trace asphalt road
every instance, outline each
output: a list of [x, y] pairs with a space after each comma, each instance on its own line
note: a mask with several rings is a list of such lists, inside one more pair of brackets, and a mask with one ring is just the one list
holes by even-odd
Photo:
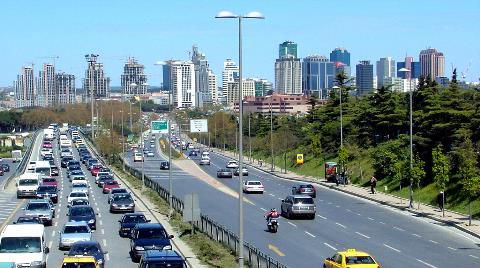
[[[266, 232], [266, 225], [263, 215], [272, 207], [280, 208], [281, 201], [291, 192], [291, 187], [295, 182], [284, 180], [254, 169], [249, 169], [249, 176], [243, 179], [261, 180], [265, 187], [264, 195], [245, 195], [254, 205], [246, 202], [244, 206], [244, 216], [245, 240], [284, 263], [290, 267], [320, 267], [324, 258], [331, 256], [338, 250], [353, 248], [369, 252], [385, 267], [480, 267], [480, 240], [458, 231], [451, 227], [398, 210], [323, 187], [317, 186], [317, 214], [314, 220], [290, 219], [280, 219], [279, 233], [273, 234]], [[238, 233], [238, 200], [220, 191], [196, 177], [189, 175], [172, 165], [174, 195], [178, 197], [194, 192], [199, 194], [201, 211], [233, 231]], [[164, 187], [168, 188], [168, 170], [159, 170], [160, 160], [166, 157], [157, 155], [153, 158], [145, 158], [145, 174], [161, 183]], [[215, 178], [217, 169], [224, 168], [229, 159], [217, 154], [211, 154], [211, 166], [200, 167]], [[235, 191], [238, 191], [238, 178], [231, 179], [216, 179]], [[141, 163], [129, 163], [140, 170]], [[131, 162], [131, 152], [127, 154]]]

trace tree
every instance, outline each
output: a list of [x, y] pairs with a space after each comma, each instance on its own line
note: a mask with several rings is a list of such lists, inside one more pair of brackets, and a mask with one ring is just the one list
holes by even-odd
[[472, 216], [471, 209], [471, 202], [474, 197], [478, 195], [478, 191], [480, 190], [480, 177], [478, 174], [479, 172], [477, 166], [477, 158], [476, 154], [474, 150], [473, 144], [470, 138], [465, 138], [465, 140], [461, 147], [459, 151], [460, 162], [459, 163], [459, 173], [461, 178], [462, 190], [467, 196], [469, 200], [469, 225], [471, 225], [471, 220]]
[[425, 166], [425, 162], [420, 158], [418, 154], [415, 154], [415, 157], [413, 158], [412, 169], [410, 173], [410, 175], [413, 181], [417, 186], [417, 189], [421, 188], [420, 187], [420, 183], [425, 177], [426, 173], [424, 168]]
[[[448, 183], [449, 179], [450, 168], [450, 164], [448, 158], [443, 152], [443, 146], [439, 143], [432, 152], [432, 173], [434, 181], [438, 188], [440, 188], [443, 193], [445, 193], [446, 184]], [[442, 197], [442, 213], [444, 217], [444, 207], [445, 199], [444, 201], [444, 194]]]
[[345, 147], [341, 147], [338, 152], [338, 160], [340, 167], [343, 181], [346, 185], [346, 178], [342, 176], [344, 176], [344, 171], [346, 174], [346, 164], [348, 160], [349, 156], [348, 150]]

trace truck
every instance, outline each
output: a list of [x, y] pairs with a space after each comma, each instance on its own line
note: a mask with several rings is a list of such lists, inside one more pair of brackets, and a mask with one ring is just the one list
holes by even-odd
[[20, 162], [22, 158], [22, 154], [21, 150], [13, 150], [11, 153], [14, 164], [16, 162]]
[[50, 128], [44, 129], [44, 136], [45, 140], [48, 140], [53, 141], [54, 137], [54, 129], [49, 127]]

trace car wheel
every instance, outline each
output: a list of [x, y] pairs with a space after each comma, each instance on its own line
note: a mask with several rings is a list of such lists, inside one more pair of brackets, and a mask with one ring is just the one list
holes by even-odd
[[315, 214], [312, 214], [310, 217], [311, 220], [314, 220], [315, 218]]

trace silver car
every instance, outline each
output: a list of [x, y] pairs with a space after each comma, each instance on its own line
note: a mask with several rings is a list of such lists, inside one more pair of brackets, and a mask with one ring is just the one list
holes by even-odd
[[282, 201], [281, 208], [281, 214], [287, 218], [291, 218], [294, 216], [305, 216], [311, 219], [315, 219], [316, 207], [313, 198], [309, 196], [303, 195], [289, 195]]
[[59, 231], [59, 248], [60, 250], [64, 249], [69, 248], [76, 242], [83, 241], [92, 241], [92, 231], [89, 227], [87, 223], [83, 221], [79, 222], [67, 222], [61, 231]]
[[81, 182], [80, 183], [76, 183], [72, 184], [72, 192], [81, 192], [86, 194], [89, 195], [89, 187], [87, 183]]
[[54, 210], [52, 205], [49, 201], [49, 200], [40, 199], [38, 200], [33, 200], [29, 201], [24, 209], [24, 215], [27, 216], [35, 216], [39, 217], [42, 221], [42, 223], [46, 225], [51, 226], [53, 221], [54, 215]]

